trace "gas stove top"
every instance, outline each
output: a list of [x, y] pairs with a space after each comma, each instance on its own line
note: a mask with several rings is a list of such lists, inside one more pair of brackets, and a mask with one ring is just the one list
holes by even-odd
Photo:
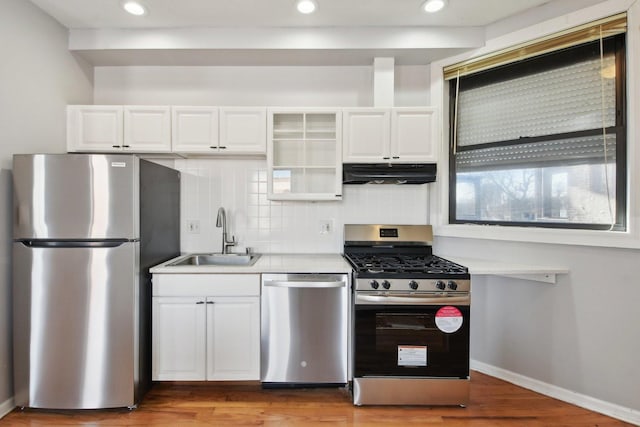
[[431, 242], [433, 237], [431, 226], [427, 225], [345, 225], [344, 255], [355, 271], [355, 291], [382, 292], [469, 292], [470, 275], [467, 268], [448, 260], [432, 254]]
[[460, 265], [434, 255], [406, 254], [393, 254], [345, 253], [345, 256], [354, 268], [359, 277], [371, 277], [375, 276], [394, 277], [418, 277], [425, 278], [430, 277], [434, 278], [439, 277], [468, 276], [468, 269]]

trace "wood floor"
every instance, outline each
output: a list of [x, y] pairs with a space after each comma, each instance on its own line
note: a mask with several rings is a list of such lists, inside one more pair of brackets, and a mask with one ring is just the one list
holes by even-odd
[[476, 372], [471, 373], [471, 402], [466, 408], [452, 407], [353, 407], [346, 389], [262, 390], [259, 385], [236, 385], [165, 383], [155, 385], [136, 410], [65, 411], [15, 410], [0, 421], [0, 426], [55, 426], [78, 425], [103, 426], [204, 426], [233, 425], [262, 426], [408, 426], [413, 425], [432, 426], [625, 426], [629, 424], [558, 401]]

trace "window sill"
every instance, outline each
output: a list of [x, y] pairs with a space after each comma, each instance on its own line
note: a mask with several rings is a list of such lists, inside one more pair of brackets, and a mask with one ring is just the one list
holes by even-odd
[[434, 235], [437, 236], [508, 241], [555, 244], [589, 246], [619, 248], [640, 249], [640, 238], [636, 235], [626, 232], [622, 232], [587, 230], [575, 230], [511, 227], [488, 225], [460, 224], [451, 224], [447, 225], [434, 226]]
[[563, 267], [529, 265], [474, 259], [467, 259], [452, 257], [447, 257], [447, 259], [467, 267], [471, 275], [495, 275], [554, 284], [556, 283], [556, 278], [557, 274], [568, 274], [570, 269]]

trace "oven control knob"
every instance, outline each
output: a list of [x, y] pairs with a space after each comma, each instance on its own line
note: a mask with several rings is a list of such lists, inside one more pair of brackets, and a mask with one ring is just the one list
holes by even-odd
[[414, 280], [413, 280], [409, 282], [409, 287], [414, 290], [417, 290], [418, 288], [418, 283]]
[[379, 284], [376, 280], [372, 280], [370, 283], [371, 288], [376, 289], [378, 289], [379, 285]]
[[449, 289], [454, 290], [456, 290], [458, 285], [457, 284], [455, 281], [448, 281], [447, 285]]
[[435, 284], [436, 288], [442, 290], [444, 290], [446, 286], [445, 282], [441, 280], [438, 280]]
[[384, 280], [382, 283], [383, 288], [388, 290], [390, 288], [391, 284], [388, 280]]

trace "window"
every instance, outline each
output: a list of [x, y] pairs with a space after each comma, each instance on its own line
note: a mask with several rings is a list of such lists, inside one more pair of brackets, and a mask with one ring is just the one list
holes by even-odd
[[623, 33], [497, 66], [450, 79], [450, 223], [472, 223], [543, 227], [626, 230], [626, 135], [625, 92], [625, 34]]

